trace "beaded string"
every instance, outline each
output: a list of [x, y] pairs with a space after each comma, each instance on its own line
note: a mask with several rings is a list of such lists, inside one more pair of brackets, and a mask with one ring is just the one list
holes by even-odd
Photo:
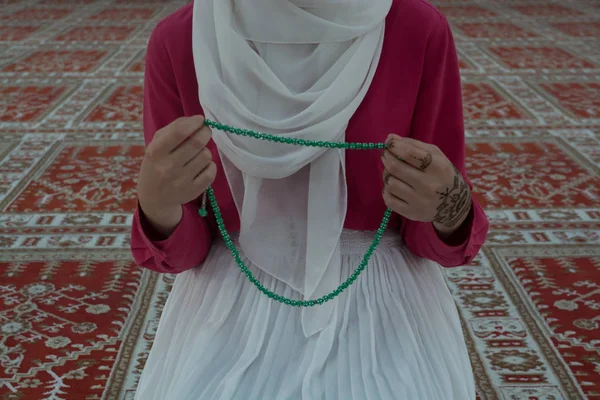
[[[213, 189], [209, 186], [203, 195], [201, 207], [198, 212], [203, 218], [207, 215], [206, 204], [206, 197], [208, 197], [219, 231], [227, 247], [231, 252], [237, 265], [255, 287], [265, 295], [274, 300], [287, 305], [298, 307], [310, 307], [323, 304], [338, 296], [351, 285], [366, 268], [371, 257], [380, 242], [389, 222], [392, 210], [388, 208], [384, 213], [383, 217], [374, 239], [359, 265], [350, 276], [334, 290], [327, 294], [318, 298], [310, 300], [295, 300], [276, 294], [265, 287], [253, 274], [243, 261], [225, 226], [219, 206]], [[385, 143], [360, 143], [338, 142], [316, 141], [300, 139], [291, 139], [276, 135], [255, 132], [250, 130], [235, 128], [206, 119], [205, 124], [209, 127], [234, 134], [269, 141], [295, 145], [328, 148], [333, 148], [359, 150], [382, 149], [388, 148]]]

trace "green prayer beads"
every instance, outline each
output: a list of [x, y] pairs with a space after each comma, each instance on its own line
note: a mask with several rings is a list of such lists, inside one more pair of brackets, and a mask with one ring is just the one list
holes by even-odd
[[386, 148], [386, 143], [362, 143], [340, 142], [335, 142], [319, 141], [291, 138], [287, 138], [277, 135], [255, 132], [250, 130], [235, 128], [209, 120], [205, 120], [205, 125], [218, 130], [238, 135], [251, 137], [256, 139], [294, 145], [313, 147], [330, 148], [334, 148], [358, 150], [367, 150], [378, 149], [382, 150]]
[[[213, 189], [209, 186], [205, 194], [208, 198], [220, 233], [227, 247], [231, 252], [240, 270], [257, 289], [271, 299], [290, 306], [299, 307], [310, 307], [323, 304], [338, 296], [352, 284], [366, 268], [371, 257], [380, 242], [389, 222], [392, 210], [388, 208], [384, 213], [380, 226], [375, 235], [374, 239], [359, 265], [346, 281], [339, 285], [335, 290], [317, 299], [305, 300], [295, 300], [276, 294], [269, 290], [256, 278], [243, 261], [225, 226]], [[235, 128], [206, 119], [204, 124], [215, 129], [238, 135], [269, 141], [287, 144], [314, 147], [359, 150], [384, 149], [388, 146], [384, 143], [355, 143], [318, 141], [286, 138], [282, 136], [255, 132], [250, 130]], [[205, 197], [203, 197], [202, 207], [197, 212], [204, 218], [207, 214]]]

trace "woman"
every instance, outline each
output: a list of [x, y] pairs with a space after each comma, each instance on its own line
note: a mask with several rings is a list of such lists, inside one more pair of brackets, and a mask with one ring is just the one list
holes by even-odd
[[[145, 90], [144, 129], [148, 146], [138, 181], [139, 206], [133, 223], [132, 248], [137, 263], [156, 272], [179, 273], [167, 302], [138, 388], [137, 399], [200, 400], [217, 399], [474, 400], [474, 383], [458, 315], [440, 268], [467, 264], [481, 248], [487, 232], [487, 221], [464, 179], [464, 138], [458, 61], [448, 23], [434, 8], [420, 0], [198, 0], [160, 22], [148, 44]], [[293, 307], [267, 297], [248, 279], [225, 244], [215, 223], [215, 207], [209, 207], [206, 219], [198, 214], [210, 184], [225, 224], [251, 273], [268, 290], [295, 301], [318, 298], [336, 289], [357, 268], [369, 248], [387, 208], [393, 210], [389, 224], [365, 271], [337, 297], [315, 307]], [[386, 150], [346, 150], [275, 143], [208, 128], [204, 118], [221, 124], [271, 134], [278, 138], [334, 142], [387, 142]]]

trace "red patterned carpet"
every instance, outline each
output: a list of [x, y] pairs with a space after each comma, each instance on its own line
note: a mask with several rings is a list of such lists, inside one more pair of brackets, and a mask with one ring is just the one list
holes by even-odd
[[[128, 248], [128, 234], [135, 197], [135, 180], [143, 151], [140, 124], [144, 47], [155, 23], [183, 4], [185, 0], [0, 0], [0, 400], [131, 399], [174, 277], [153, 274], [134, 266]], [[472, 265], [447, 271], [447, 279], [461, 311], [481, 400], [571, 400], [600, 397], [600, 1], [592, 0], [554, 2], [539, 0], [439, 0], [435, 3], [452, 20], [463, 76], [470, 174], [480, 198], [492, 222], [488, 245]]]

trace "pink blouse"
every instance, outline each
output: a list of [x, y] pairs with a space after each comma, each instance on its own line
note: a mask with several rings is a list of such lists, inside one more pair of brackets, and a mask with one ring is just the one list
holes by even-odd
[[[395, 0], [386, 20], [385, 40], [378, 69], [367, 95], [351, 120], [346, 132], [346, 140], [354, 142], [384, 142], [389, 132], [437, 145], [465, 176], [465, 150], [460, 79], [456, 51], [449, 25], [443, 16], [426, 2]], [[144, 137], [148, 145], [156, 131], [179, 117], [203, 114], [200, 104], [192, 54], [192, 4], [188, 4], [159, 23], [149, 39], [146, 60], [144, 102]], [[152, 233], [138, 207], [134, 216], [131, 242], [132, 254], [139, 265], [158, 272], [179, 273], [198, 266], [204, 261], [217, 234], [214, 218], [210, 213], [206, 219], [198, 216], [199, 199], [183, 206], [183, 218], [167, 240], [153, 240]], [[414, 222], [394, 214], [389, 227], [400, 231], [406, 245], [413, 253], [448, 267], [466, 264], [478, 253], [487, 236], [488, 222], [482, 209], [473, 198], [473, 207], [465, 225], [450, 238], [441, 241], [431, 223]], [[386, 207], [382, 199], [383, 169], [379, 151], [350, 151], [346, 153], [348, 201], [345, 228], [355, 230], [377, 230]], [[218, 175], [213, 185], [227, 229], [232, 232], [239, 231], [239, 218], [214, 143], [208, 144], [218, 168]]]

